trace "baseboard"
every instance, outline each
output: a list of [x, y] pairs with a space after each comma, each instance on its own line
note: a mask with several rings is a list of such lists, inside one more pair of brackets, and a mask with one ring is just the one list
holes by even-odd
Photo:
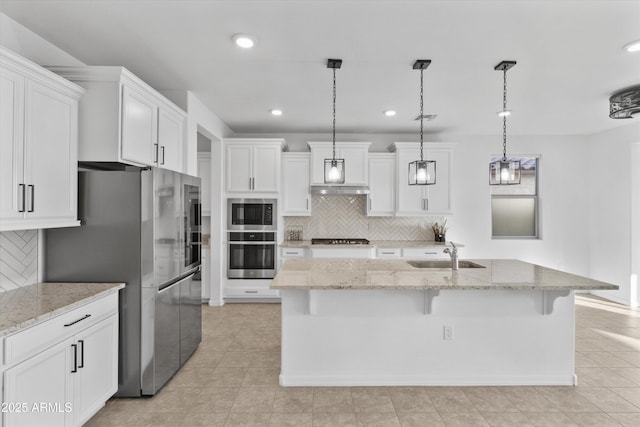
[[289, 376], [280, 374], [279, 379], [280, 386], [546, 386], [573, 386], [577, 384], [577, 376], [573, 374], [542, 376], [520, 376], [516, 375], [500, 376], [441, 377], [433, 376], [383, 376]]

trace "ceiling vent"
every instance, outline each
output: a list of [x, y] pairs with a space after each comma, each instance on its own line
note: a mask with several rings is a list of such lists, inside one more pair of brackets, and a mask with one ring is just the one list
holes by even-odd
[[[434, 120], [437, 116], [437, 114], [423, 114], [422, 117], [424, 121], [429, 121]], [[421, 116], [422, 115], [418, 115], [413, 119], [416, 121], [420, 120]]]
[[615, 119], [621, 119], [632, 118], [633, 116], [640, 115], [640, 85], [635, 86], [615, 92], [609, 99], [610, 105], [610, 112], [609, 117]]

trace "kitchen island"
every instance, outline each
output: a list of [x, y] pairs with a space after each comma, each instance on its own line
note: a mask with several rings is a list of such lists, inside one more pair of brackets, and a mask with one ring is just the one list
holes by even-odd
[[446, 268], [419, 268], [425, 264], [402, 260], [362, 259], [288, 259], [270, 286], [281, 291], [282, 309], [282, 358], [280, 384], [284, 386], [434, 385], [576, 385], [574, 353], [575, 341], [574, 290], [617, 290], [614, 285], [516, 260], [476, 260], [457, 271]]

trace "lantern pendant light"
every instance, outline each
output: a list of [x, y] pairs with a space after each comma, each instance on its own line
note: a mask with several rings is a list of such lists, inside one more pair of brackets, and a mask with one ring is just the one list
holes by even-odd
[[327, 68], [333, 69], [333, 117], [332, 158], [324, 160], [324, 180], [325, 184], [343, 184], [345, 181], [345, 163], [344, 159], [336, 159], [336, 139], [335, 135], [336, 109], [336, 69], [340, 68], [342, 63], [342, 59], [328, 59], [327, 64]]
[[521, 180], [521, 165], [519, 160], [508, 160], [506, 154], [507, 139], [506, 138], [506, 122], [510, 112], [507, 108], [507, 88], [506, 71], [516, 65], [516, 61], [503, 61], [494, 67], [494, 70], [503, 71], [503, 110], [497, 114], [503, 118], [503, 155], [502, 159], [490, 163], [490, 185], [509, 185], [520, 184]]
[[424, 160], [423, 151], [423, 121], [424, 117], [423, 110], [423, 72], [430, 64], [432, 60], [416, 60], [413, 66], [413, 69], [420, 69], [420, 155], [420, 159], [409, 163], [408, 178], [408, 185], [432, 185], [436, 184], [436, 161]]

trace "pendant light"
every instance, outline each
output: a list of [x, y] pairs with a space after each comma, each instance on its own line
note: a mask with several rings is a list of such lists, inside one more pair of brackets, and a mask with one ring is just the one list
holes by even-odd
[[420, 159], [409, 163], [408, 180], [409, 185], [432, 185], [436, 184], [436, 161], [424, 160], [423, 151], [423, 121], [424, 117], [423, 110], [423, 72], [430, 64], [432, 60], [416, 60], [413, 66], [413, 69], [420, 69], [420, 135]]
[[336, 140], [335, 133], [336, 111], [336, 69], [340, 68], [342, 63], [342, 59], [328, 59], [327, 64], [327, 68], [333, 69], [333, 117], [332, 158], [324, 160], [324, 180], [325, 184], [343, 184], [345, 181], [345, 163], [344, 159], [336, 159]]
[[519, 160], [508, 160], [506, 154], [507, 141], [506, 136], [506, 128], [507, 116], [511, 115], [507, 107], [507, 85], [506, 74], [509, 69], [516, 65], [516, 61], [503, 61], [494, 67], [494, 70], [503, 71], [503, 110], [497, 114], [503, 118], [503, 155], [502, 159], [490, 163], [490, 185], [509, 185], [520, 184], [521, 180], [521, 165]]

